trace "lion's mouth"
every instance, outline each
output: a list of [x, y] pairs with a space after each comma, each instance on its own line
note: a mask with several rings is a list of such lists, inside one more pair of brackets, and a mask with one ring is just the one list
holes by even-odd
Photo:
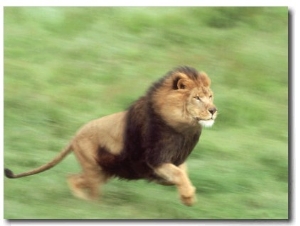
[[198, 120], [198, 123], [204, 127], [211, 127], [214, 123], [214, 119], [210, 119], [208, 120]]

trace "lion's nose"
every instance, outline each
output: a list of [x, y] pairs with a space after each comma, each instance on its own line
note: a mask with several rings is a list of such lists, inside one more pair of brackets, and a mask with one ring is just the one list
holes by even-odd
[[211, 107], [213, 108], [209, 108], [208, 111], [212, 114], [210, 115], [215, 115], [213, 114], [217, 111], [216, 107]]

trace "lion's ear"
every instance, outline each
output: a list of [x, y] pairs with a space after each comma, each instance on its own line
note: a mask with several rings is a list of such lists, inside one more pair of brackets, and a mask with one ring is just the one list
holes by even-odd
[[186, 87], [185, 80], [183, 79], [179, 79], [177, 83], [177, 88], [180, 89], [185, 89]]
[[173, 85], [173, 89], [185, 89], [187, 85], [186, 82], [186, 80], [182, 78], [179, 77], [175, 79]]

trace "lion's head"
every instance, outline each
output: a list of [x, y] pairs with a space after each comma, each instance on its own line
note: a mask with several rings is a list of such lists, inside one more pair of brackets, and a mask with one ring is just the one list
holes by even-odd
[[212, 126], [217, 115], [217, 109], [213, 103], [213, 93], [210, 88], [210, 78], [203, 72], [197, 72], [194, 68], [186, 67], [180, 67], [170, 72], [158, 82], [154, 84], [150, 91], [152, 98], [153, 105], [155, 110], [168, 124], [176, 129], [182, 129], [195, 127], [200, 124], [202, 126], [208, 127]]

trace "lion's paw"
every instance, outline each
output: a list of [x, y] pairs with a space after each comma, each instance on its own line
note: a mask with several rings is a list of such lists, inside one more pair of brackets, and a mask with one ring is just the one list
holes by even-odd
[[195, 191], [196, 191], [195, 187], [190, 187], [192, 188], [188, 189], [185, 193], [180, 195], [180, 200], [181, 198], [182, 203], [188, 206], [192, 206], [197, 200], [196, 201]]
[[182, 203], [188, 206], [191, 206], [196, 203], [196, 196], [194, 195], [190, 197], [187, 197], [181, 196], [181, 199]]

